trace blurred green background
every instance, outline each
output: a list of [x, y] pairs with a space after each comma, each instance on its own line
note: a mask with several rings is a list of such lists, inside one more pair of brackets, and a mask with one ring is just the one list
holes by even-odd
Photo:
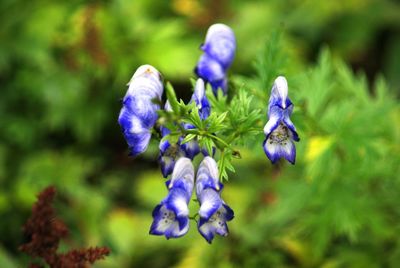
[[[25, 267], [30, 260], [16, 249], [23, 241], [21, 227], [29, 216], [38, 192], [48, 185], [55, 185], [59, 192], [56, 206], [58, 214], [70, 227], [71, 235], [60, 249], [100, 245], [111, 247], [112, 253], [106, 260], [98, 262], [96, 267], [400, 267], [400, 2], [392, 0], [303, 1], [173, 0], [169, 1], [139, 0], [93, 1], [1, 0], [0, 8], [0, 268]], [[154, 141], [144, 155], [131, 159], [117, 121], [121, 99], [126, 91], [126, 84], [138, 66], [148, 63], [160, 70], [165, 79], [173, 83], [179, 97], [187, 101], [191, 94], [190, 76], [201, 53], [199, 49], [208, 27], [215, 22], [224, 22], [234, 29], [238, 43], [235, 61], [230, 72], [230, 80], [235, 85], [242, 85], [257, 96], [257, 104], [265, 110], [274, 75], [285, 74], [289, 82], [289, 94], [296, 108], [292, 119], [298, 128], [301, 140], [297, 147], [297, 164], [293, 166], [283, 162], [273, 168], [262, 149], [263, 136], [256, 137], [241, 149], [242, 159], [234, 162], [237, 172], [231, 174], [222, 196], [235, 211], [235, 219], [229, 223], [230, 235], [226, 238], [217, 237], [211, 246], [199, 235], [194, 221], [187, 236], [174, 240], [148, 235], [152, 209], [167, 193], [156, 159], [158, 143]], [[278, 30], [280, 38], [272, 38]]]

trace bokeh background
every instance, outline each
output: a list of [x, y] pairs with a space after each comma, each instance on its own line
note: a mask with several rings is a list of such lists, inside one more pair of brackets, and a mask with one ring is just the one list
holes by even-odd
[[[400, 267], [400, 2], [392, 0], [301, 1], [175, 0], [168, 1], [140, 0], [91, 1], [1, 0], [0, 9], [0, 268], [25, 267], [30, 260], [17, 249], [24, 239], [20, 228], [29, 216], [37, 194], [49, 184], [58, 188], [57, 212], [70, 228], [71, 234], [60, 250], [99, 245], [111, 247], [112, 253], [106, 260], [98, 262], [96, 267]], [[187, 101], [192, 93], [190, 81], [207, 28], [216, 21], [226, 23], [234, 29], [238, 43], [235, 61], [230, 71], [231, 89], [240, 84], [256, 94], [257, 101], [267, 100], [274, 74], [285, 74], [289, 82], [289, 93], [296, 107], [293, 118], [301, 137], [295, 167], [283, 162], [273, 168], [261, 149], [262, 136], [258, 136], [246, 147], [240, 148], [242, 159], [233, 161], [237, 173], [231, 173], [222, 195], [237, 215], [229, 224], [230, 234], [227, 238], [217, 237], [211, 246], [198, 234], [194, 221], [187, 236], [173, 240], [148, 235], [152, 209], [167, 193], [156, 159], [158, 143], [154, 141], [146, 153], [136, 158], [131, 158], [117, 122], [121, 99], [126, 91], [126, 84], [138, 66], [148, 63], [159, 69], [166, 80], [172, 82], [179, 97]], [[263, 66], [256, 71], [254, 62], [264, 62]]]

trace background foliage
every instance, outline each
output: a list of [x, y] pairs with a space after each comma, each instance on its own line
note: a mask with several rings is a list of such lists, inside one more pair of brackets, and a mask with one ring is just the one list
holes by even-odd
[[[181, 0], [165, 1], [145, 0], [87, 1], [5, 0], [0, 3], [0, 81], [2, 90], [0, 104], [0, 267], [22, 267], [28, 260], [16, 249], [22, 242], [21, 226], [28, 217], [36, 194], [47, 185], [55, 185], [59, 193], [57, 208], [60, 216], [72, 230], [66, 248], [102, 245], [111, 247], [112, 254], [95, 267], [398, 267], [400, 263], [400, 208], [400, 126], [400, 75], [400, 2], [386, 0], [310, 1], [214, 1]], [[234, 28], [238, 43], [237, 55], [230, 76], [232, 97], [234, 92], [253, 97], [249, 107], [263, 111], [254, 125], [261, 128], [266, 121], [265, 111], [273, 79], [280, 74], [286, 75], [289, 83], [289, 94], [295, 106], [293, 118], [302, 140], [298, 145], [297, 165], [293, 166], [283, 163], [272, 167], [262, 150], [263, 134], [244, 136], [245, 146], [238, 145], [243, 159], [232, 161], [237, 173], [228, 172], [229, 180], [222, 195], [235, 211], [237, 217], [229, 224], [231, 235], [226, 238], [217, 238], [210, 247], [198, 234], [194, 223], [186, 237], [171, 241], [148, 235], [152, 208], [167, 194], [156, 160], [158, 143], [154, 142], [145, 154], [135, 159], [129, 158], [126, 145], [117, 123], [117, 118], [128, 80], [139, 65], [149, 63], [157, 67], [168, 81], [173, 83], [179, 97], [188, 101], [192, 92], [189, 78], [200, 54], [199, 46], [209, 25], [222, 21]], [[233, 110], [228, 115], [236, 123]]]

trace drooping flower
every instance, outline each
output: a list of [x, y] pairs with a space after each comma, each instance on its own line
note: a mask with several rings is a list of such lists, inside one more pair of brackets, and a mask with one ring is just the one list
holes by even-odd
[[166, 184], [169, 192], [166, 198], [158, 205], [157, 205], [153, 211], [153, 222], [148, 233], [155, 235], [165, 235], [166, 239], [180, 237], [187, 233], [189, 226], [189, 213], [188, 204], [193, 191], [194, 181], [194, 168], [190, 159], [182, 157], [176, 163], [172, 174], [172, 178]]
[[196, 74], [207, 82], [211, 84], [215, 96], [220, 87], [225, 95], [227, 92], [227, 81], [226, 74], [228, 69], [232, 63], [234, 58], [236, 46], [236, 42], [234, 34], [231, 28], [223, 24], [214, 24], [208, 29], [204, 43], [200, 48], [204, 53], [200, 58], [195, 69]]
[[[175, 165], [176, 159], [185, 156], [185, 152], [181, 150], [180, 139], [177, 144], [172, 144], [167, 140], [161, 140], [159, 146], [159, 151], [160, 149], [158, 160], [161, 166], [161, 170], [164, 178], [168, 177], [173, 171]], [[170, 133], [170, 130], [164, 126], [160, 127], [161, 132], [161, 136], [164, 137]], [[164, 108], [165, 111], [172, 111], [172, 109], [168, 101], [167, 101]]]
[[279, 76], [275, 81], [271, 91], [268, 109], [268, 114], [269, 120], [264, 127], [264, 131], [266, 138], [263, 143], [264, 151], [272, 163], [276, 163], [280, 158], [284, 158], [293, 164], [295, 163], [296, 153], [294, 142], [300, 140], [295, 127], [290, 118], [293, 111], [293, 105], [288, 96], [288, 86], [285, 77]]
[[227, 236], [229, 232], [228, 227], [226, 222], [232, 220], [234, 216], [233, 210], [227, 205], [225, 203], [220, 196], [223, 185], [219, 181], [219, 174], [217, 165], [214, 159], [208, 156], [201, 162], [197, 173], [196, 190], [197, 197], [200, 203], [198, 229], [201, 234], [210, 244], [216, 234], [223, 236]]
[[163, 92], [163, 88], [161, 76], [159, 72], [155, 68], [150, 65], [141, 65], [136, 71], [128, 84], [129, 86], [128, 90], [123, 100], [123, 106], [120, 112], [118, 120], [125, 138], [127, 142], [132, 155], [135, 156], [143, 152], [147, 149], [151, 136], [151, 129], [154, 125], [158, 117], [157, 112], [159, 108], [158, 104], [153, 103], [153, 99], [157, 99], [160, 100]]

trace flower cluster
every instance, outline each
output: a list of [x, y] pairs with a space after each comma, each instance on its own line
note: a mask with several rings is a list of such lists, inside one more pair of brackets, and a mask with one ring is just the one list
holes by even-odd
[[[171, 180], [167, 181], [168, 194], [153, 211], [153, 222], [150, 228], [150, 234], [157, 235], [164, 235], [167, 239], [180, 237], [187, 233], [189, 226], [189, 211], [188, 206], [192, 193], [194, 185], [194, 168], [189, 158], [182, 157], [177, 161], [172, 174]], [[217, 164], [213, 158], [206, 156], [201, 163], [196, 176], [196, 192], [197, 198], [200, 203], [198, 229], [201, 234], [210, 244], [216, 234], [223, 236], [228, 235], [228, 228], [226, 222], [232, 220], [234, 216], [233, 210], [221, 199], [220, 195], [223, 185], [219, 181], [219, 174]]]
[[171, 179], [166, 184], [169, 192], [166, 198], [158, 205], [157, 205], [153, 211], [153, 216], [154, 220], [150, 230], [150, 234], [157, 235], [164, 235], [168, 239], [172, 237], [175, 238], [183, 235], [189, 230], [189, 212], [188, 205], [192, 193], [194, 182], [194, 169], [190, 159], [182, 157], [177, 161]]
[[284, 158], [293, 164], [295, 163], [296, 153], [294, 142], [300, 140], [295, 127], [290, 118], [293, 110], [293, 105], [288, 96], [288, 86], [285, 77], [279, 76], [275, 81], [271, 91], [268, 109], [268, 114], [269, 120], [264, 127], [264, 131], [266, 138], [263, 145], [265, 153], [272, 163], [276, 163], [280, 158]]
[[[137, 155], [145, 151], [149, 143], [152, 131], [159, 130], [161, 138], [158, 159], [163, 177], [170, 178], [166, 183], [168, 194], [153, 210], [153, 222], [150, 228], [150, 235], [164, 235], [167, 239], [181, 237], [188, 232], [190, 219], [196, 220], [199, 233], [211, 244], [216, 234], [223, 236], [229, 235], [227, 222], [233, 220], [234, 212], [221, 197], [223, 186], [219, 179], [226, 176], [226, 168], [233, 170], [232, 164], [225, 164], [235, 152], [230, 143], [237, 135], [232, 135], [230, 140], [217, 136], [226, 123], [225, 118], [229, 111], [218, 114], [211, 114], [211, 104], [206, 95], [205, 83], [209, 83], [218, 98], [218, 88], [227, 94], [227, 70], [233, 61], [236, 44], [233, 32], [227, 25], [215, 24], [209, 28], [205, 42], [201, 47], [204, 52], [199, 61], [195, 70], [198, 77], [189, 105], [177, 100], [172, 87], [166, 86], [167, 98], [163, 111], [159, 111], [163, 89], [161, 75], [154, 67], [147, 65], [140, 66], [131, 79], [119, 117], [119, 122], [132, 154]], [[278, 77], [275, 81], [270, 97], [268, 109], [269, 120], [264, 128], [265, 136], [264, 149], [267, 156], [274, 164], [282, 157], [294, 164], [296, 153], [294, 143], [300, 139], [290, 117], [293, 110], [293, 105], [288, 97], [287, 83], [285, 77]], [[200, 206], [197, 215], [190, 217], [188, 205], [192, 195], [194, 189]], [[200, 152], [204, 156], [196, 175], [192, 161]], [[160, 113], [159, 128], [153, 129]], [[214, 159], [215, 154], [220, 158], [218, 164]], [[214, 153], [220, 149], [220, 154]], [[219, 100], [213, 97], [212, 101]]]
[[154, 98], [160, 100], [163, 92], [163, 86], [161, 76], [159, 72], [155, 68], [150, 65], [142, 65], [137, 70], [128, 84], [129, 86], [128, 90], [123, 100], [123, 108], [121, 109], [118, 121], [130, 149], [132, 155], [135, 156], [143, 152], [147, 149], [151, 136], [151, 130], [155, 124], [158, 117], [157, 110], [159, 110], [159, 105], [153, 102]]
[[198, 229], [202, 236], [203, 236], [210, 244], [216, 234], [223, 236], [228, 235], [228, 228], [226, 222], [232, 220], [234, 216], [234, 212], [222, 199], [220, 195], [223, 187], [219, 180], [219, 174], [217, 165], [214, 159], [210, 157], [205, 157], [200, 166], [197, 173], [196, 192], [197, 197], [200, 203], [200, 208], [199, 213], [200, 219], [198, 223]]
[[225, 95], [227, 92], [227, 79], [226, 74], [228, 69], [232, 63], [235, 55], [236, 43], [235, 36], [231, 28], [223, 24], [214, 24], [207, 31], [205, 42], [200, 48], [204, 53], [200, 58], [195, 69], [196, 74], [207, 82], [212, 86], [215, 96], [220, 87]]

